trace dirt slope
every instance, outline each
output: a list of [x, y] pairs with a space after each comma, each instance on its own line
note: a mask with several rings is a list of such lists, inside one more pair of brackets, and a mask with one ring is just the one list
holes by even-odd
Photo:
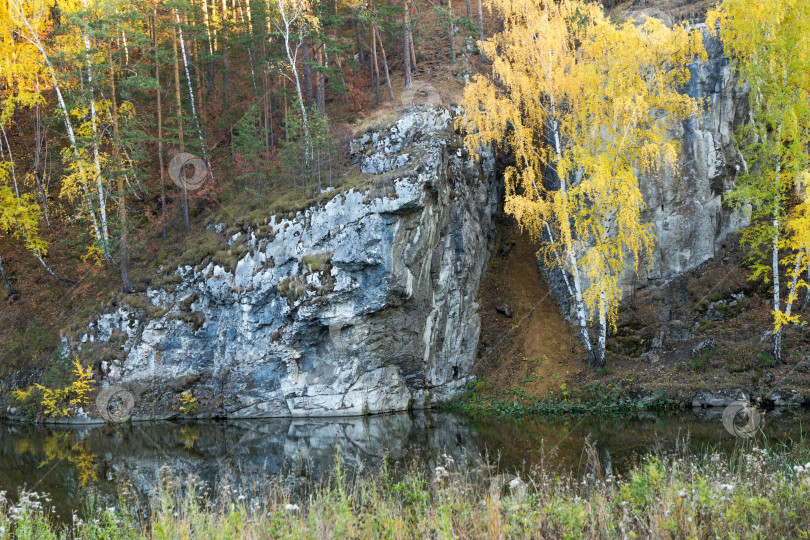
[[[535, 396], [542, 396], [551, 391], [558, 393], [563, 383], [567, 387], [579, 372], [586, 368], [583, 349], [559, 311], [559, 306], [550, 296], [537, 267], [534, 245], [526, 234], [521, 234], [513, 219], [501, 218], [498, 224], [498, 241], [481, 289], [482, 306], [481, 311], [482, 327], [476, 376], [487, 381], [492, 389], [498, 393], [518, 389]], [[510, 317], [502, 312], [508, 310]]]

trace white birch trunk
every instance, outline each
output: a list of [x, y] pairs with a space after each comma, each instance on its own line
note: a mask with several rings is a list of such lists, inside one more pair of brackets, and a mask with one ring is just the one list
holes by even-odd
[[89, 215], [90, 215], [95, 235], [98, 241], [102, 243], [102, 237], [89, 192], [86, 173], [81, 163], [81, 156], [78, 150], [74, 133], [67, 108], [53, 67], [48, 56], [37, 35], [32, 29], [26, 18], [21, 17], [31, 34], [31, 36], [25, 36], [38, 50], [42, 56], [47, 66], [52, 79], [66, 130], [82, 180], [82, 185]]
[[[575, 247], [572, 245], [565, 246], [568, 256], [574, 289], [577, 316], [580, 328], [580, 337], [588, 355], [589, 364], [594, 364], [596, 360], [590, 338], [588, 328], [588, 318], [587, 311], [582, 293], [581, 278], [579, 273], [577, 256]], [[558, 125], [556, 120], [552, 120], [552, 129], [554, 136], [554, 141], [555, 151], [558, 157], [561, 158], [561, 146]], [[565, 179], [560, 176], [561, 191], [567, 196], [567, 183]]]
[[[773, 285], [773, 311], [778, 313], [781, 309], [780, 290], [779, 267], [779, 229], [780, 191], [781, 153], [777, 160], [775, 176], [776, 191], [772, 224], [773, 230], [772, 261]], [[773, 356], [777, 362], [781, 360], [781, 339], [782, 333], [780, 328], [774, 328], [773, 339]], [[777, 143], [781, 145], [781, 125], [778, 130]]]
[[104, 257], [107, 262], [112, 262], [113, 259], [110, 253], [110, 245], [108, 223], [106, 212], [106, 196], [103, 185], [103, 179], [98, 148], [97, 131], [97, 116], [95, 106], [91, 60], [91, 54], [89, 38], [85, 30], [83, 38], [87, 57], [86, 61], [87, 65], [87, 70], [88, 84], [90, 91], [90, 101], [91, 123], [93, 136], [92, 145], [92, 149], [96, 174], [96, 184], [99, 200], [99, 215], [101, 227], [102, 239], [102, 252]]
[[785, 313], [788, 318], [791, 315], [793, 303], [795, 302], [797, 294], [797, 289], [798, 281], [802, 268], [801, 264], [802, 262], [805, 249], [805, 244], [803, 243], [799, 251], [793, 271], [791, 285], [789, 290], [787, 303]]
[[192, 118], [195, 124], [197, 130], [202, 154], [207, 168], [213, 182], [216, 182], [212, 167], [209, 160], [207, 151], [199, 120], [197, 115], [195, 101], [186, 52], [184, 41], [183, 34], [178, 11], [174, 8], [175, 19], [178, 27], [178, 33], [185, 72], [187, 80], [191, 106]]
[[596, 364], [601, 367], [605, 365], [606, 341], [607, 326], [606, 315], [606, 311], [607, 307], [606, 302], [606, 295], [604, 281], [604, 276], [600, 278], [599, 321], [600, 326], [599, 331], [597, 353]]
[[302, 123], [305, 139], [305, 165], [308, 167], [312, 158], [310, 134], [308, 124], [308, 119], [303, 97], [299, 75], [296, 65], [298, 45], [293, 55], [290, 43], [290, 25], [297, 17], [299, 13], [288, 14], [285, 10], [284, 0], [278, 0], [279, 11], [281, 15], [284, 26], [283, 32], [284, 36], [285, 50], [293, 72], [302, 116]]

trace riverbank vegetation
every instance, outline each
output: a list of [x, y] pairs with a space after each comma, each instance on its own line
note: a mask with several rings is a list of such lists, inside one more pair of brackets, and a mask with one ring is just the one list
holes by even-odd
[[577, 387], [569, 388], [565, 382], [561, 383], [557, 392], [551, 391], [541, 396], [536, 396], [518, 387], [507, 388], [504, 392], [494, 391], [492, 384], [484, 380], [477, 380], [469, 383], [461, 394], [452, 400], [441, 404], [440, 409], [458, 412], [471, 416], [490, 415], [516, 417], [530, 416], [563, 417], [571, 415], [590, 415], [594, 416], [629, 415], [646, 411], [664, 411], [673, 409], [678, 403], [672, 400], [662, 391], [653, 394], [641, 395], [619, 384], [609, 384], [595, 383], [586, 387]]
[[0, 495], [0, 538], [115, 538], [508, 538], [800, 538], [810, 527], [810, 450], [801, 441], [790, 447], [744, 444], [728, 456], [709, 452], [693, 456], [682, 451], [647, 456], [625, 474], [615, 476], [606, 471], [593, 445], [583, 448], [584, 475], [561, 474], [552, 470], [553, 459], [523, 477], [494, 473], [486, 468], [475, 471], [461, 469], [447, 456], [429, 472], [414, 469], [396, 478], [384, 469], [349, 481], [338, 460], [331, 476], [307, 497], [297, 497], [280, 478], [269, 478], [246, 492], [223, 483], [214, 496], [195, 480], [174, 478], [168, 470], [163, 470], [161, 486], [145, 512], [125, 488], [117, 505], [105, 506], [91, 499], [83, 516], [74, 515], [71, 525], [59, 525], [49, 508], [47, 496], [23, 491], [13, 504], [7, 494]]

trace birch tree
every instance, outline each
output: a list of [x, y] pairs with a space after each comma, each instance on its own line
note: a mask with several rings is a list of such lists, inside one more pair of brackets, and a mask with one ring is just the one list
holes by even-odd
[[[740, 206], [747, 205], [751, 208], [752, 225], [743, 232], [742, 243], [750, 249], [753, 278], [764, 277], [772, 283], [772, 309], [773, 317], [772, 354], [777, 361], [781, 359], [782, 327], [792, 319], [791, 311], [799, 281], [797, 274], [802, 268], [799, 257], [807, 247], [801, 228], [794, 225], [804, 219], [802, 210], [791, 212], [789, 206], [798, 175], [803, 174], [810, 159], [808, 148], [810, 119], [810, 4], [804, 0], [724, 0], [717, 10], [710, 12], [707, 23], [712, 30], [719, 33], [727, 53], [734, 61], [744, 80], [749, 84], [750, 121], [740, 132], [740, 150], [746, 161], [753, 165], [737, 181], [737, 188], [728, 200]], [[786, 306], [783, 301], [779, 269], [796, 257]]]
[[69, 153], [74, 161], [70, 164], [74, 167], [78, 185], [83, 193], [87, 213], [91, 220], [96, 238], [101, 247], [106, 243], [100, 228], [93, 205], [88, 183], [87, 167], [76, 139], [70, 113], [66, 104], [56, 71], [46, 50], [39, 36], [39, 30], [46, 22], [44, 18], [44, 7], [36, 5], [26, 6], [19, 0], [9, 0], [9, 14], [20, 27], [20, 36], [32, 45], [40, 54], [50, 76], [57, 99], [57, 103], [62, 117], [70, 146]]
[[300, 52], [305, 45], [309, 29], [318, 22], [309, 13], [309, 0], [277, 0], [277, 11], [274, 23], [282, 38], [284, 45], [284, 49], [293, 77], [302, 119], [302, 128], [305, 140], [305, 165], [308, 167], [312, 159], [312, 150], [308, 116], [305, 104], [297, 65]]
[[[688, 79], [687, 64], [702, 50], [697, 36], [690, 37], [683, 28], [671, 31], [654, 20], [639, 28], [630, 23], [617, 27], [606, 18], [600, 6], [580, 0], [545, 1], [517, 0], [490, 0], [490, 7], [504, 14], [505, 29], [483, 43], [485, 55], [493, 61], [491, 76], [476, 76], [465, 91], [459, 125], [467, 131], [466, 146], [476, 156], [485, 145], [501, 144], [515, 155], [517, 165], [505, 171], [506, 209], [540, 246], [538, 255], [560, 270], [569, 294], [573, 299], [580, 337], [591, 365], [604, 366], [607, 329], [615, 324], [615, 315], [622, 292], [620, 279], [627, 269], [638, 270], [641, 260], [650, 252], [654, 238], [651, 229], [640, 220], [644, 202], [640, 193], [638, 172], [653, 173], [660, 167], [674, 165], [677, 146], [666, 138], [667, 127], [696, 111], [696, 104], [675, 90]], [[591, 342], [589, 320], [598, 318], [598, 337], [596, 350]]]

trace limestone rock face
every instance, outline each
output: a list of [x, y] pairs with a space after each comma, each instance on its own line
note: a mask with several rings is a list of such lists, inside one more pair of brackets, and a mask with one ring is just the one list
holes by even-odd
[[644, 218], [654, 224], [657, 238], [652, 270], [645, 278], [655, 284], [666, 282], [716, 255], [721, 243], [729, 233], [738, 230], [747, 224], [743, 214], [723, 205], [723, 195], [732, 188], [737, 174], [743, 170], [742, 157], [735, 148], [733, 139], [736, 128], [745, 123], [748, 116], [748, 88], [741, 85], [727, 58], [723, 54], [721, 42], [704, 31], [704, 45], [708, 54], [708, 62], [697, 62], [691, 66], [691, 79], [685, 90], [687, 94], [704, 102], [701, 117], [685, 122], [682, 130], [674, 134], [681, 142], [680, 168], [676, 174], [663, 174], [656, 178], [645, 178], [641, 186], [648, 206]]
[[268, 223], [223, 240], [243, 253], [232, 269], [213, 263], [177, 268], [173, 286], [147, 289], [148, 309], [135, 309], [129, 304], [100, 317], [80, 340], [87, 344], [114, 344], [116, 359], [103, 363], [106, 384], [124, 385], [137, 393], [135, 416], [163, 415], [181, 388], [189, 388], [202, 406], [200, 412], [231, 417], [347, 415], [420, 408], [450, 396], [468, 380], [476, 351], [480, 327], [477, 298], [495, 228], [491, 219], [496, 206], [492, 157], [473, 163], [462, 149], [446, 109], [422, 106], [407, 110], [391, 127], [367, 133], [352, 143], [352, 160], [358, 164], [368, 187], [350, 189], [289, 219], [268, 216]]
[[[643, 263], [638, 276], [630, 267], [623, 277], [622, 284], [625, 294], [646, 286], [660, 286], [718, 254], [719, 247], [728, 234], [738, 230], [747, 224], [743, 213], [723, 205], [723, 195], [733, 187], [736, 175], [744, 169], [742, 157], [735, 148], [733, 138], [736, 128], [746, 122], [748, 117], [748, 90], [746, 85], [741, 85], [737, 75], [723, 53], [722, 43], [707, 32], [703, 24], [693, 30], [703, 32], [703, 41], [708, 57], [707, 61], [697, 61], [690, 67], [691, 79], [682, 92], [702, 101], [702, 112], [698, 118], [690, 119], [674, 130], [671, 136], [680, 141], [681, 151], [678, 171], [661, 171], [657, 176], [641, 178], [641, 189], [647, 205], [642, 218], [653, 225], [656, 240], [649, 272]], [[559, 271], [543, 268], [555, 297], [563, 304], [563, 312], [573, 317], [573, 307]]]

